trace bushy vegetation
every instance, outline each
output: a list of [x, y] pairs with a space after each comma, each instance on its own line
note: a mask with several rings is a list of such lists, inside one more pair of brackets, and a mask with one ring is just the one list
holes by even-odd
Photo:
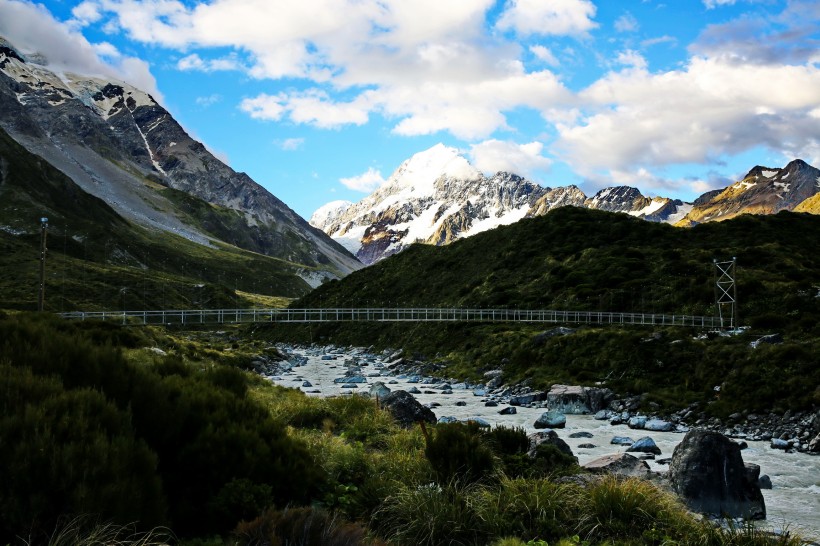
[[[137, 521], [149, 526], [166, 523], [183, 535], [225, 530], [242, 518], [252, 518], [267, 506], [278, 502], [307, 501], [315, 495], [321, 477], [305, 444], [287, 434], [266, 408], [248, 397], [245, 373], [214, 364], [197, 367], [182, 363], [177, 356], [152, 356], [140, 350], [144, 363], [133, 363], [123, 356], [123, 349], [110, 344], [110, 326], [101, 325], [98, 332], [53, 321], [16, 316], [0, 318], [0, 384], [2, 411], [0, 423], [0, 507], [0, 542], [11, 541], [16, 534], [29, 530], [35, 537], [46, 535], [63, 515], [90, 513], [121, 523]], [[91, 340], [96, 336], [109, 339], [101, 345]]]
[[[526, 456], [529, 444], [522, 429], [483, 429], [470, 424], [437, 425], [422, 429], [401, 429], [374, 401], [358, 396], [319, 399], [273, 385], [240, 370], [242, 345], [221, 357], [213, 335], [176, 337], [150, 329], [129, 329], [107, 324], [74, 324], [24, 315], [0, 316], [0, 405], [0, 544], [157, 544], [178, 542], [171, 532], [152, 531], [156, 524], [168, 525], [185, 546], [280, 544], [376, 545], [513, 544], [581, 546], [602, 544], [739, 546], [771, 544], [752, 527], [721, 531], [687, 513], [675, 499], [648, 482], [590, 477], [567, 480], [558, 476], [581, 471], [571, 462], [549, 451]], [[777, 539], [781, 546], [798, 546], [798, 536]], [[256, 351], [261, 345], [248, 339], [247, 346]]]

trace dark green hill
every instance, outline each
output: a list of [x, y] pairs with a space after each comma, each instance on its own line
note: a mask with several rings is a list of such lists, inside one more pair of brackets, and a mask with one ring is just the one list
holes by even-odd
[[[752, 327], [742, 335], [724, 337], [695, 330], [645, 327], [577, 327], [573, 335], [542, 336], [551, 325], [451, 323], [355, 323], [273, 327], [271, 335], [278, 339], [398, 347], [436, 362], [440, 374], [481, 380], [484, 371], [502, 368], [505, 383], [525, 382], [542, 389], [554, 383], [604, 383], [622, 394], [648, 394], [644, 399], [672, 409], [694, 402], [708, 403], [709, 412], [724, 416], [734, 412], [808, 409], [820, 405], [820, 252], [820, 217], [790, 213], [767, 216], [750, 216], [684, 229], [634, 219], [625, 215], [567, 207], [441, 247], [418, 245], [338, 281], [332, 281], [293, 303], [292, 307], [429, 306], [571, 309], [701, 314], [714, 315], [714, 260], [737, 258], [737, 283], [740, 323]], [[752, 348], [749, 343], [766, 333], [783, 333], [786, 342]], [[719, 401], [715, 396], [715, 386], [721, 386]]]
[[[248, 304], [235, 294], [236, 290], [292, 298], [305, 294], [311, 287], [298, 275], [306, 266], [251, 252], [220, 242], [217, 238], [233, 226], [235, 212], [220, 209], [188, 195], [180, 214], [191, 214], [190, 223], [215, 234], [210, 247], [174, 235], [137, 226], [124, 219], [102, 200], [85, 192], [68, 177], [41, 158], [28, 152], [0, 129], [0, 308], [35, 310], [39, 280], [40, 217], [48, 217], [49, 223], [46, 268], [46, 309], [56, 311], [79, 309], [134, 309], [228, 307]], [[194, 211], [206, 219], [194, 217]]]
[[621, 214], [566, 207], [540, 217], [528, 219], [440, 247], [416, 245], [399, 254], [338, 281], [328, 283], [292, 305], [297, 306], [433, 306], [535, 308], [682, 313], [706, 315], [714, 314], [714, 260], [737, 258], [737, 278], [741, 323], [754, 326], [811, 328], [816, 324], [820, 273], [820, 216], [785, 213], [772, 216], [744, 216], [734, 220], [682, 229], [663, 224], [646, 222]]

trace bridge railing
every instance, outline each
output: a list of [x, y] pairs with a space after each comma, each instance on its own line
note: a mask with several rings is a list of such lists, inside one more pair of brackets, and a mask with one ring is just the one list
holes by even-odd
[[98, 320], [115, 321], [125, 324], [190, 324], [281, 322], [297, 323], [369, 321], [380, 322], [446, 322], [450, 321], [564, 323], [677, 326], [718, 328], [723, 326], [718, 317], [671, 314], [630, 313], [593, 311], [453, 308], [382, 308], [307, 308], [301, 309], [279, 308], [167, 310], [70, 312], [60, 314], [62, 318], [78, 320]]

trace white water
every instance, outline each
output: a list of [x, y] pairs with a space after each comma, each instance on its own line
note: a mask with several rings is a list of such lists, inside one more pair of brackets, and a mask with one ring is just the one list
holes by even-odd
[[[321, 351], [298, 349], [294, 353], [307, 357], [307, 363], [271, 380], [277, 384], [306, 391], [319, 390], [309, 396], [349, 395], [356, 392], [367, 393], [372, 383], [382, 380], [390, 390], [407, 390], [414, 386], [422, 391], [435, 390], [435, 394], [415, 394], [416, 399], [423, 404], [438, 402], [442, 406], [432, 408], [437, 417], [452, 416], [461, 419], [479, 416], [492, 424], [523, 427], [529, 433], [534, 432], [533, 422], [546, 410], [538, 408], [517, 407], [516, 415], [499, 415], [498, 411], [508, 406], [485, 407], [482, 397], [474, 396], [472, 390], [453, 388], [453, 394], [445, 395], [431, 385], [408, 383], [407, 378], [392, 375], [376, 358], [369, 366], [360, 361], [363, 376], [380, 372], [382, 377], [367, 377], [368, 384], [360, 384], [354, 389], [342, 389], [342, 383], [334, 383], [334, 379], [344, 376], [347, 369], [343, 360], [353, 358], [350, 354], [338, 354], [334, 360], [321, 360]], [[772, 478], [773, 490], [763, 490], [767, 511], [767, 524], [776, 529], [788, 528], [814, 540], [820, 539], [820, 457], [771, 449], [768, 442], [748, 442], [749, 447], [742, 452], [744, 461], [760, 465], [762, 473]], [[684, 436], [679, 433], [665, 433], [630, 429], [624, 425], [613, 426], [607, 421], [598, 421], [589, 416], [567, 415], [566, 427], [555, 431], [567, 443], [582, 464], [603, 455], [625, 451], [627, 446], [610, 445], [613, 436], [627, 436], [634, 440], [649, 435], [663, 452], [657, 460], [671, 457], [674, 448]], [[569, 438], [572, 433], [583, 431], [592, 432], [593, 438]], [[667, 467], [650, 460], [649, 464], [653, 471], [665, 472]], [[584, 449], [577, 447], [584, 443], [595, 444], [596, 448]], [[311, 383], [313, 387], [300, 387], [305, 379]], [[457, 401], [466, 401], [466, 406], [456, 406]]]

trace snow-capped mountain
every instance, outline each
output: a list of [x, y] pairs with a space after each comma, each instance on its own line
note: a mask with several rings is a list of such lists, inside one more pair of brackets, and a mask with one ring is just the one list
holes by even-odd
[[[236, 172], [216, 158], [200, 143], [191, 138], [169, 113], [148, 94], [121, 82], [50, 70], [45, 59], [38, 55], [25, 55], [0, 38], [0, 125], [20, 144], [69, 176], [84, 190], [104, 200], [122, 216], [137, 224], [181, 235], [203, 244], [219, 239], [237, 246], [306, 266], [306, 280], [312, 284], [323, 278], [343, 276], [361, 267], [360, 263], [322, 232], [314, 228], [278, 199], [243, 173]], [[233, 228], [216, 234], [206, 225], [183, 221], [177, 211], [180, 204], [162, 188], [179, 190], [213, 205], [234, 211], [239, 219]]]
[[772, 214], [784, 210], [793, 210], [799, 212], [817, 212], [817, 195], [820, 191], [820, 171], [798, 158], [782, 168], [775, 168], [756, 166], [741, 180], [720, 191], [711, 192], [700, 197], [690, 212], [678, 224], [688, 226], [703, 222], [725, 220], [745, 213], [758, 214]]
[[514, 222], [524, 217], [533, 205], [545, 192], [543, 188], [516, 175], [501, 172], [489, 178], [472, 165], [455, 149], [439, 144], [429, 149], [416, 154], [402, 164], [381, 187], [358, 203], [348, 205], [330, 204], [323, 207], [312, 217], [311, 223], [341, 243], [366, 264], [396, 253], [415, 242], [441, 245], [497, 226]]
[[503, 172], [488, 177], [473, 166], [455, 149], [439, 144], [406, 160], [381, 187], [358, 203], [334, 202], [320, 208], [311, 218], [311, 224], [323, 230], [350, 250], [364, 263], [369, 264], [398, 252], [408, 245], [417, 242], [440, 245], [527, 217], [544, 214], [557, 207], [569, 205], [627, 213], [650, 220], [665, 221], [677, 214], [682, 217], [680, 201], [645, 197], [636, 189], [627, 187], [607, 188], [589, 199], [578, 187], [545, 188], [514, 174]]

